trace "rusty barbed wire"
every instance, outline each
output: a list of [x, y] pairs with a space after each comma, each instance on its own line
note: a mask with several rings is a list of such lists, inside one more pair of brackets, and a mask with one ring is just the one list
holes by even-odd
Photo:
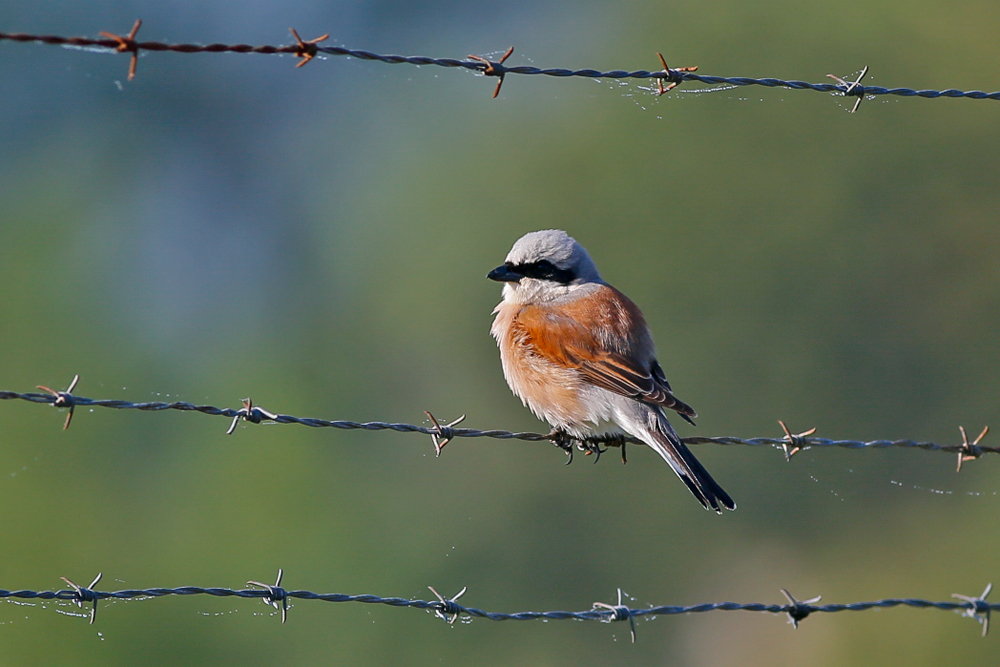
[[782, 87], [793, 90], [812, 90], [859, 98], [851, 111], [856, 111], [862, 100], [869, 96], [888, 95], [929, 98], [960, 98], [1000, 100], [1000, 91], [989, 93], [979, 90], [963, 91], [955, 89], [937, 90], [929, 89], [891, 88], [861, 85], [861, 80], [868, 71], [867, 65], [855, 81], [849, 82], [834, 75], [829, 75], [836, 83], [813, 83], [775, 78], [725, 77], [695, 74], [696, 67], [668, 68], [662, 55], [658, 54], [663, 70], [614, 70], [547, 68], [528, 66], [509, 66], [504, 63], [514, 50], [511, 46], [497, 62], [476, 54], [464, 60], [458, 59], [378, 54], [364, 50], [318, 45], [330, 35], [304, 41], [294, 29], [290, 29], [297, 43], [283, 46], [215, 43], [207, 44], [172, 44], [154, 41], [136, 41], [136, 35], [142, 22], [137, 20], [129, 34], [123, 36], [102, 30], [100, 38], [0, 32], [0, 41], [28, 42], [75, 47], [97, 47], [130, 54], [129, 79], [134, 77], [140, 51], [186, 53], [223, 53], [290, 54], [299, 57], [298, 68], [320, 54], [348, 57], [391, 64], [427, 65], [449, 68], [463, 68], [499, 78], [493, 96], [497, 97], [506, 74], [535, 75], [563, 78], [576, 77], [595, 79], [656, 79], [658, 86], [650, 91], [659, 95], [686, 81], [694, 81], [709, 85]]
[[[487, 438], [535, 442], [544, 441], [554, 442], [572, 454], [572, 450], [566, 443], [567, 439], [576, 443], [579, 449], [588, 453], [597, 453], [598, 460], [603, 451], [600, 446], [621, 448], [624, 462], [626, 444], [644, 444], [632, 436], [613, 435], [577, 440], [564, 433], [515, 432], [495, 429], [456, 428], [466, 415], [443, 425], [429, 412], [425, 412], [431, 426], [377, 421], [367, 422], [305, 418], [271, 412], [256, 405], [249, 398], [243, 399], [241, 408], [222, 408], [210, 405], [199, 405], [181, 401], [167, 402], [135, 402], [119, 399], [94, 399], [70, 393], [80, 380], [77, 374], [65, 392], [39, 386], [45, 393], [19, 392], [0, 390], [0, 400], [22, 400], [37, 404], [47, 404], [70, 410], [63, 428], [67, 428], [76, 407], [97, 407], [146, 411], [175, 410], [227, 417], [232, 420], [226, 434], [232, 434], [241, 421], [256, 424], [267, 422], [282, 424], [296, 424], [316, 428], [333, 428], [345, 430], [387, 430], [431, 436], [436, 455], [440, 454], [445, 445], [456, 438]], [[987, 453], [999, 454], [1000, 448], [979, 444], [988, 432], [988, 427], [971, 443], [964, 428], [959, 426], [963, 442], [952, 445], [915, 441], [910, 439], [858, 441], [854, 440], [837, 440], [813, 437], [815, 428], [796, 434], [791, 433], [783, 421], [778, 420], [785, 436], [777, 437], [742, 438], [729, 436], [705, 437], [700, 436], [681, 438], [685, 444], [739, 445], [757, 447], [765, 446], [780, 449], [789, 461], [798, 452], [815, 448], [875, 449], [908, 448], [957, 454], [960, 472], [962, 462], [974, 460]]]
[[94, 624], [98, 602], [104, 600], [141, 600], [172, 596], [206, 595], [217, 597], [256, 598], [277, 609], [283, 624], [286, 618], [289, 599], [332, 602], [374, 604], [433, 611], [436, 617], [452, 624], [459, 618], [471, 619], [480, 618], [496, 621], [569, 620], [611, 622], [629, 621], [632, 638], [635, 642], [635, 618], [647, 617], [651, 620], [659, 616], [726, 611], [744, 611], [788, 615], [789, 623], [796, 627], [811, 614], [847, 611], [865, 611], [879, 608], [906, 607], [961, 612], [963, 616], [973, 618], [983, 625], [982, 637], [988, 634], [990, 613], [1000, 609], [1000, 605], [987, 602], [993, 584], [988, 584], [980, 596], [951, 595], [959, 601], [936, 601], [914, 598], [890, 598], [867, 602], [819, 604], [820, 596], [802, 601], [796, 600], [785, 588], [781, 591], [787, 600], [787, 604], [721, 602], [690, 605], [663, 605], [635, 608], [623, 604], [623, 592], [618, 588], [617, 604], [595, 601], [589, 610], [577, 611], [526, 611], [510, 613], [488, 611], [459, 604], [457, 600], [468, 591], [466, 587], [450, 598], [445, 598], [432, 587], [428, 587], [436, 596], [436, 601], [364, 594], [318, 593], [306, 590], [287, 590], [279, 586], [284, 572], [279, 569], [275, 586], [252, 581], [247, 583], [258, 588], [239, 589], [191, 586], [103, 591], [94, 590], [102, 575], [98, 574], [89, 587], [79, 586], [63, 576], [70, 589], [40, 591], [34, 590], [0, 590], [0, 598], [11, 600], [50, 600], [69, 601], [82, 608], [85, 604], [90, 606], [89, 622]]

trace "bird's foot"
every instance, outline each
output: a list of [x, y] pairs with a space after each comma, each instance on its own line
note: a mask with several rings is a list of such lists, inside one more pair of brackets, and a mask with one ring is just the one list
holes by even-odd
[[621, 455], [623, 464], [627, 463], [626, 453], [627, 437], [625, 434], [620, 433], [601, 436], [599, 440], [606, 445], [607, 448], [617, 447], [621, 447]]
[[546, 436], [552, 443], [561, 449], [567, 454], [568, 458], [566, 465], [572, 464], [574, 454], [573, 445], [577, 440], [565, 431], [558, 429], [554, 429]]
[[588, 456], [594, 454], [596, 455], [594, 462], [595, 463], [599, 462], [600, 457], [608, 448], [601, 448], [601, 444], [607, 442], [607, 438], [604, 436], [599, 437], [589, 437], [578, 441], [578, 448]]
[[612, 447], [621, 447], [622, 462], [627, 464], [626, 453], [627, 436], [623, 434], [608, 434], [583, 438], [576, 437], [561, 429], [553, 429], [546, 437], [554, 444], [565, 452], [568, 456], [567, 465], [573, 462], [574, 448], [584, 452], [586, 456], [595, 455], [594, 464], [598, 461], [603, 453]]

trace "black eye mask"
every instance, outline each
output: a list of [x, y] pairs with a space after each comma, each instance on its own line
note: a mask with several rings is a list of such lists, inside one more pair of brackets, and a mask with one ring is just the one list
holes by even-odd
[[551, 281], [563, 284], [568, 284], [573, 281], [576, 277], [575, 273], [571, 270], [558, 268], [548, 260], [541, 260], [534, 262], [526, 263], [515, 265], [508, 265], [509, 269], [525, 277]]

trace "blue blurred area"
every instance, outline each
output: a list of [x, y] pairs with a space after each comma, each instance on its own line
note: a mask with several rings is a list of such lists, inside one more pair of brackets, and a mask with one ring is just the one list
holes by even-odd
[[[509, 76], [498, 99], [490, 98], [495, 83], [470, 72], [327, 57], [296, 70], [293, 56], [144, 53], [130, 83], [124, 54], [0, 42], [0, 268], [0, 388], [62, 387], [78, 372], [82, 396], [238, 405], [247, 394], [266, 409], [302, 416], [423, 423], [423, 410], [481, 428], [544, 429], [508, 391], [488, 329], [500, 289], [484, 277], [524, 231], [563, 227], [588, 248], [605, 277], [643, 307], [676, 392], [702, 415], [691, 435], [779, 436], [777, 420], [833, 438], [910, 438], [957, 444], [959, 423], [975, 434], [994, 416], [999, 392], [997, 102], [878, 97], [851, 114], [852, 98], [758, 87], [713, 91], [690, 83], [658, 98], [647, 83]], [[779, 588], [833, 602], [978, 593], [994, 575], [998, 465], [989, 456], [955, 473], [952, 456], [914, 451], [805, 451], [787, 464], [778, 450], [698, 447], [697, 455], [740, 505], [722, 518], [704, 512], [653, 452], [632, 448], [626, 467], [614, 455], [572, 464], [549, 445], [463, 439], [435, 459], [429, 440], [408, 434], [316, 431], [294, 426], [243, 426], [227, 438], [225, 421], [196, 415], [79, 410], [68, 432], [52, 409], [7, 401], [0, 408], [6, 557], [0, 560], [0, 587], [45, 589], [103, 574], [102, 590], [189, 585], [239, 587], [285, 569], [285, 588], [425, 598], [470, 587], [463, 604], [496, 611], [584, 609], [624, 588], [636, 606], [722, 601], [782, 603]], [[329, 32], [329, 43], [379, 52], [457, 58], [516, 49], [508, 64], [599, 69], [657, 69], [660, 50], [671, 66], [699, 65], [701, 74], [823, 80], [828, 72], [848, 79], [868, 64], [872, 86], [996, 90], [998, 5], [976, 1], [956, 6], [850, 1], [846, 3], [506, 3], [24, 3], [0, 8], [0, 30], [90, 36], [143, 22], [141, 40], [290, 44], [290, 25], [306, 39]], [[719, 613], [640, 622], [634, 647], [626, 627], [566, 622], [447, 625], [420, 611], [296, 602], [285, 627], [259, 603], [200, 598], [104, 604], [96, 626], [37, 605], [0, 608], [8, 661], [18, 664], [315, 664], [321, 661], [571, 665], [606, 661], [683, 665], [830, 664], [981, 662], [996, 652], [971, 621], [935, 611], [897, 610], [811, 617], [794, 633], [779, 616]]]

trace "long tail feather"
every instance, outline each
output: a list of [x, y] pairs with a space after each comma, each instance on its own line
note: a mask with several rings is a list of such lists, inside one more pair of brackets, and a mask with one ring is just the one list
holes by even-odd
[[712, 477], [681, 440], [665, 417], [661, 414], [651, 415], [650, 421], [656, 420], [649, 432], [652, 442], [647, 442], [669, 465], [706, 509], [713, 509], [721, 515], [723, 509], [735, 510], [736, 505], [732, 499]]

